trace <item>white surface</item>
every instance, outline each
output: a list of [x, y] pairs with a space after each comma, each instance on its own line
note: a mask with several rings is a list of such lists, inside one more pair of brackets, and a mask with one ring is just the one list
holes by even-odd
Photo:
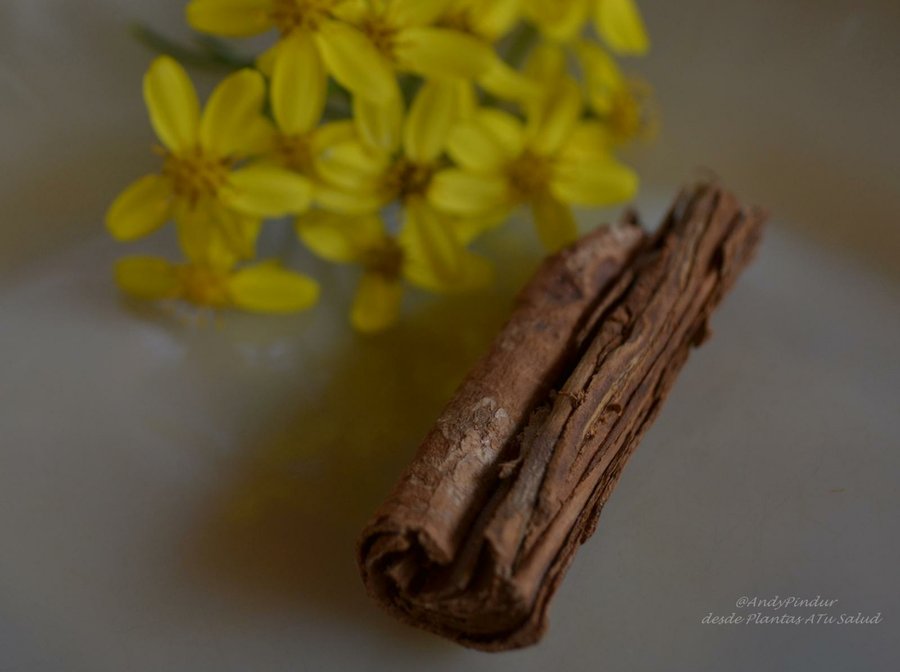
[[[899, 165], [900, 14], [894, 3], [806, 2], [643, 2], [657, 50], [643, 69], [659, 90], [665, 131], [658, 144], [635, 153], [648, 182], [639, 203], [651, 222], [682, 180], [699, 166], [713, 167], [735, 188], [776, 212], [762, 256], [713, 320], [714, 339], [692, 357], [659, 419], [629, 465], [593, 539], [582, 549], [554, 604], [546, 641], [531, 650], [495, 656], [468, 652], [395, 623], [366, 600], [352, 564], [355, 535], [468, 365], [486, 344], [535, 253], [531, 232], [494, 237], [485, 247], [506, 250], [500, 285], [476, 301], [419, 302], [399, 330], [378, 339], [357, 339], [342, 321], [351, 279], [317, 264], [314, 270], [327, 286], [326, 302], [312, 314], [281, 320], [232, 315], [216, 325], [192, 325], [164, 312], [122, 304], [110, 282], [108, 266], [121, 251], [100, 232], [101, 211], [119, 188], [152, 164], [138, 80], [148, 58], [124, 36], [124, 22], [136, 17], [178, 30], [180, 2], [158, 9], [125, 0], [85, 3], [11, 1], [0, 12], [0, 101], [3, 225], [0, 235], [0, 640], [0, 670], [74, 671], [379, 669], [616, 670], [655, 669], [896, 669], [899, 660], [898, 415], [900, 407]], [[698, 622], [708, 612], [728, 614], [743, 595], [837, 598], [831, 613], [884, 613], [882, 624], [857, 626], [710, 626]]]

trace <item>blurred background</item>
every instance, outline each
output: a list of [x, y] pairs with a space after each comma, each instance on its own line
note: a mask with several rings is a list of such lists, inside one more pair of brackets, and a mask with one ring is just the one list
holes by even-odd
[[[540, 259], [530, 227], [521, 223], [488, 238], [482, 247], [499, 261], [497, 286], [478, 296], [435, 301], [411, 297], [407, 318], [393, 331], [369, 340], [353, 335], [345, 318], [354, 276], [302, 258], [326, 289], [322, 305], [310, 314], [281, 319], [229, 316], [204, 325], [119, 300], [108, 269], [123, 250], [105, 237], [102, 213], [121, 188], [156, 165], [139, 82], [151, 56], [129, 36], [128, 25], [140, 21], [176, 37], [187, 37], [182, 2], [7, 0], [0, 9], [0, 557], [0, 670], [85, 670], [510, 669], [624, 670], [645, 669], [896, 669], [900, 659], [898, 468], [900, 464], [900, 181], [900, 5], [891, 1], [789, 0], [780, 3], [640, 0], [654, 46], [649, 57], [625, 65], [653, 84], [662, 118], [658, 139], [627, 154], [644, 180], [637, 206], [652, 225], [683, 182], [713, 172], [746, 199], [770, 208], [774, 218], [762, 255], [713, 321], [714, 339], [693, 356], [664, 411], [632, 460], [591, 541], [583, 548], [557, 598], [545, 642], [530, 650], [494, 656], [470, 652], [396, 624], [367, 601], [353, 565], [354, 538], [456, 385], [504, 319], [511, 297]], [[730, 614], [739, 596], [837, 598], [832, 614], [883, 614], [882, 624], [849, 626], [713, 626], [700, 623], [707, 613]], [[168, 249], [165, 236], [139, 249]]]

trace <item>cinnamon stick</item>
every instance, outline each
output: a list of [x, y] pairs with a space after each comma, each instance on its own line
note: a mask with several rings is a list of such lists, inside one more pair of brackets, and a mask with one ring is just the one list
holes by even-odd
[[546, 629], [548, 604], [579, 546], [593, 533], [602, 508], [629, 457], [658, 412], [690, 350], [708, 337], [707, 319], [756, 251], [766, 216], [760, 209], [742, 207], [732, 195], [715, 185], [701, 185], [681, 193], [655, 236], [647, 238], [631, 215], [617, 227], [598, 229], [546, 262], [523, 291], [510, 318], [481, 362], [472, 370], [434, 426], [393, 491], [364, 530], [359, 545], [359, 567], [369, 594], [398, 618], [476, 649], [503, 650], [535, 644]]

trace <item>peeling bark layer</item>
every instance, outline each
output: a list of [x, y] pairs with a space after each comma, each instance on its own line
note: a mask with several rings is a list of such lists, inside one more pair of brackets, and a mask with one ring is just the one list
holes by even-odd
[[521, 293], [509, 321], [448, 404], [393, 491], [368, 524], [359, 542], [359, 564], [364, 582], [372, 597], [400, 619], [477, 649], [502, 651], [538, 642], [546, 627], [548, 604], [580, 544], [593, 533], [602, 508], [629, 457], [658, 412], [691, 348], [708, 338], [708, 317], [757, 250], [766, 216], [759, 209], [742, 207], [732, 195], [715, 185], [701, 185], [681, 193], [655, 236], [647, 238], [632, 215], [616, 226], [600, 228], [545, 262]]

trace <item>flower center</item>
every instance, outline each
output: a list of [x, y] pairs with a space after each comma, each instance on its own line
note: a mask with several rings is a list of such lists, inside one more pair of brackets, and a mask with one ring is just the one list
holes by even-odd
[[425, 196], [433, 174], [433, 170], [430, 166], [426, 166], [414, 163], [405, 158], [400, 158], [390, 169], [385, 180], [385, 188], [388, 193], [396, 195], [401, 200], [416, 196]]
[[309, 176], [314, 173], [314, 158], [309, 136], [305, 134], [288, 135], [280, 134], [275, 139], [275, 150], [284, 165], [290, 169]]
[[167, 154], [165, 160], [162, 173], [172, 181], [173, 190], [177, 197], [187, 200], [192, 204], [206, 197], [215, 197], [220, 189], [226, 182], [233, 163], [231, 159], [218, 157], [205, 152], [201, 147], [197, 147], [181, 155]]
[[223, 307], [229, 304], [227, 277], [222, 273], [202, 265], [186, 265], [179, 269], [182, 291], [185, 299], [195, 304], [213, 307]]
[[396, 27], [390, 24], [386, 17], [378, 14], [372, 14], [364, 19], [359, 26], [360, 30], [367, 36], [379, 52], [383, 54], [389, 61], [394, 61], [395, 42], [397, 31]]
[[322, 21], [328, 18], [336, 0], [274, 0], [270, 15], [272, 21], [281, 34], [285, 36], [298, 29], [316, 30]]
[[509, 164], [507, 168], [507, 176], [512, 187], [517, 196], [522, 199], [528, 199], [545, 190], [550, 180], [552, 167], [549, 159], [526, 152]]
[[628, 79], [624, 85], [613, 92], [612, 103], [608, 117], [608, 121], [615, 137], [626, 140], [642, 136], [651, 132], [654, 125], [654, 117], [648, 87], [641, 81]]
[[395, 279], [400, 276], [404, 258], [404, 252], [395, 239], [385, 235], [377, 244], [367, 249], [363, 254], [362, 265], [367, 272], [375, 273], [389, 279]]

